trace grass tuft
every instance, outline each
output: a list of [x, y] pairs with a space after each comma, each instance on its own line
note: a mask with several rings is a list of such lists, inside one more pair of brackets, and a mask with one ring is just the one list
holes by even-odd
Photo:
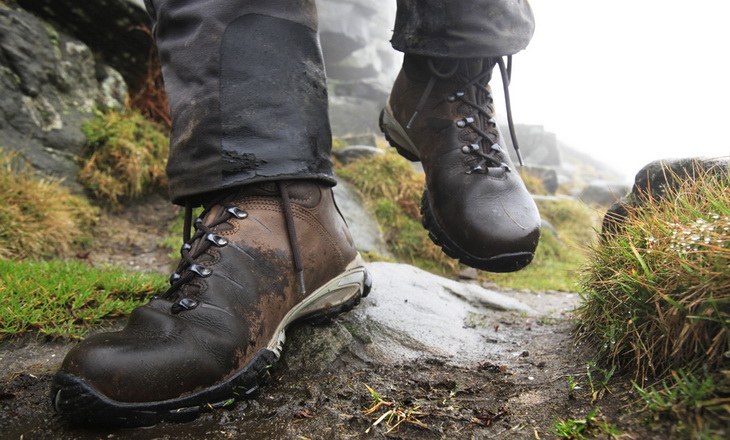
[[727, 438], [718, 434], [723, 431], [723, 427], [730, 426], [730, 372], [725, 371], [719, 374], [710, 374], [705, 370], [696, 374], [681, 370], [672, 372], [670, 376], [653, 386], [644, 388], [633, 382], [634, 387], [641, 397], [646, 407], [654, 416], [654, 420], [668, 420], [672, 422], [673, 430], [682, 437], [703, 438]]
[[20, 157], [18, 153], [0, 150], [0, 228], [0, 260], [13, 260], [34, 259], [63, 256], [68, 254], [74, 246], [83, 244], [90, 239], [90, 228], [96, 220], [98, 213], [86, 200], [71, 194], [59, 181], [38, 177], [31, 169], [30, 165]]
[[82, 262], [53, 260], [46, 262], [32, 261], [22, 262], [0, 261], [0, 338], [36, 331], [44, 335], [56, 337], [62, 336], [79, 338], [94, 327], [108, 320], [126, 315], [153, 295], [161, 293], [166, 287], [166, 278], [156, 274], [130, 273], [120, 269], [110, 268], [96, 269]]
[[618, 438], [621, 434], [619, 430], [613, 425], [602, 419], [598, 416], [600, 412], [599, 408], [594, 408], [586, 415], [584, 419], [575, 420], [571, 419], [565, 420], [555, 421], [552, 433], [559, 438], [570, 440], [587, 440], [599, 437], [613, 439]]
[[78, 176], [79, 182], [87, 188], [93, 197], [111, 208], [120, 209], [123, 203], [167, 186], [165, 167], [169, 150], [169, 141], [166, 129], [162, 126], [151, 121], [135, 110], [120, 111], [97, 112], [96, 117], [84, 125], [84, 131], [88, 140], [83, 167]]
[[715, 370], [728, 364], [730, 312], [730, 190], [727, 179], [710, 172], [698, 173], [696, 178], [683, 180], [665, 189], [666, 195], [660, 198], [643, 197], [644, 203], [633, 209], [620, 227], [602, 234], [600, 240], [591, 249], [590, 263], [584, 274], [584, 302], [578, 311], [581, 338], [596, 346], [601, 361], [631, 372], [641, 384], [648, 378], [660, 378], [672, 370], [684, 369], [691, 372], [705, 366]]

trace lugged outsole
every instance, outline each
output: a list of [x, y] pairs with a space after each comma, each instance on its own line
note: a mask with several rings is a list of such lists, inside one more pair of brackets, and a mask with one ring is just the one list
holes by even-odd
[[[178, 398], [162, 401], [134, 403], [119, 402], [108, 398], [96, 390], [81, 378], [60, 372], [55, 375], [51, 387], [51, 399], [56, 412], [72, 423], [98, 426], [130, 428], [152, 426], [164, 421], [177, 422], [185, 422], [195, 420], [201, 413], [233, 405], [235, 401], [255, 398], [259, 394], [260, 390], [270, 379], [269, 369], [275, 364], [283, 347], [286, 329], [293, 323], [307, 321], [316, 324], [326, 322], [338, 315], [351, 310], [370, 292], [372, 285], [371, 277], [360, 261], [358, 256], [354, 267], [332, 280], [327, 286], [335, 284], [339, 281], [346, 279], [356, 281], [354, 274], [360, 274], [359, 287], [350, 297], [330, 307], [293, 317], [291, 321], [283, 322], [267, 348], [263, 348], [240, 370], [231, 377], [208, 388]], [[327, 295], [322, 295], [321, 299], [326, 299]], [[346, 286], [352, 288], [352, 282]]]
[[[421, 206], [422, 222], [423, 227], [429, 232], [429, 237], [433, 243], [440, 247], [444, 253], [450, 257], [458, 260], [465, 265], [489, 272], [512, 272], [520, 270], [529, 264], [534, 257], [534, 253], [526, 252], [503, 254], [488, 258], [482, 258], [471, 255], [451, 240], [439, 224], [431, 211], [428, 190], [424, 189]], [[412, 143], [403, 129], [393, 117], [386, 113], [386, 107], [381, 112], [379, 119], [379, 126], [386, 139], [399, 154], [410, 161], [417, 162], [421, 160], [410, 149], [400, 145], [405, 142]]]
[[519, 271], [530, 263], [534, 257], [534, 253], [528, 252], [522, 252], [502, 254], [489, 258], [480, 258], [472, 255], [462, 249], [450, 239], [440, 226], [431, 211], [428, 196], [428, 191], [424, 190], [421, 207], [422, 221], [423, 227], [429, 231], [429, 237], [433, 243], [440, 247], [444, 253], [452, 258], [457, 259], [463, 264], [478, 269], [491, 272], [502, 273]]

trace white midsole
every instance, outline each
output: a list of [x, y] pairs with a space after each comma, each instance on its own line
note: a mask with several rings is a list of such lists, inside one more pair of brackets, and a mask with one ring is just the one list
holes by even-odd
[[389, 99], [386, 103], [383, 114], [383, 123], [386, 128], [387, 134], [397, 145], [413, 154], [417, 157], [420, 157], [418, 150], [404, 129], [393, 116], [393, 112]]
[[366, 276], [366, 270], [359, 253], [342, 273], [332, 279], [307, 297], [286, 314], [277, 328], [272, 339], [267, 346], [278, 357], [285, 341], [285, 332], [288, 325], [300, 318], [315, 312], [324, 310], [341, 305], [362, 294]]

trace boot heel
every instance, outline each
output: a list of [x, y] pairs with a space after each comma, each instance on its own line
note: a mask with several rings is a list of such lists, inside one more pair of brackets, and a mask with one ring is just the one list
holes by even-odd
[[379, 119], [379, 125], [381, 130], [391, 146], [395, 148], [400, 155], [413, 162], [420, 161], [417, 149], [406, 133], [402, 126], [398, 123], [392, 115], [392, 110], [387, 102], [385, 107], [381, 112]]

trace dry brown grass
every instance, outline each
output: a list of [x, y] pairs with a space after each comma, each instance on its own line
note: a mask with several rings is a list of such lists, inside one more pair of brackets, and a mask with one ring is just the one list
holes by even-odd
[[89, 229], [96, 220], [97, 213], [86, 200], [71, 194], [59, 181], [38, 177], [18, 153], [0, 150], [0, 238], [0, 259], [11, 260], [36, 259], [68, 255], [74, 247], [89, 239]]

